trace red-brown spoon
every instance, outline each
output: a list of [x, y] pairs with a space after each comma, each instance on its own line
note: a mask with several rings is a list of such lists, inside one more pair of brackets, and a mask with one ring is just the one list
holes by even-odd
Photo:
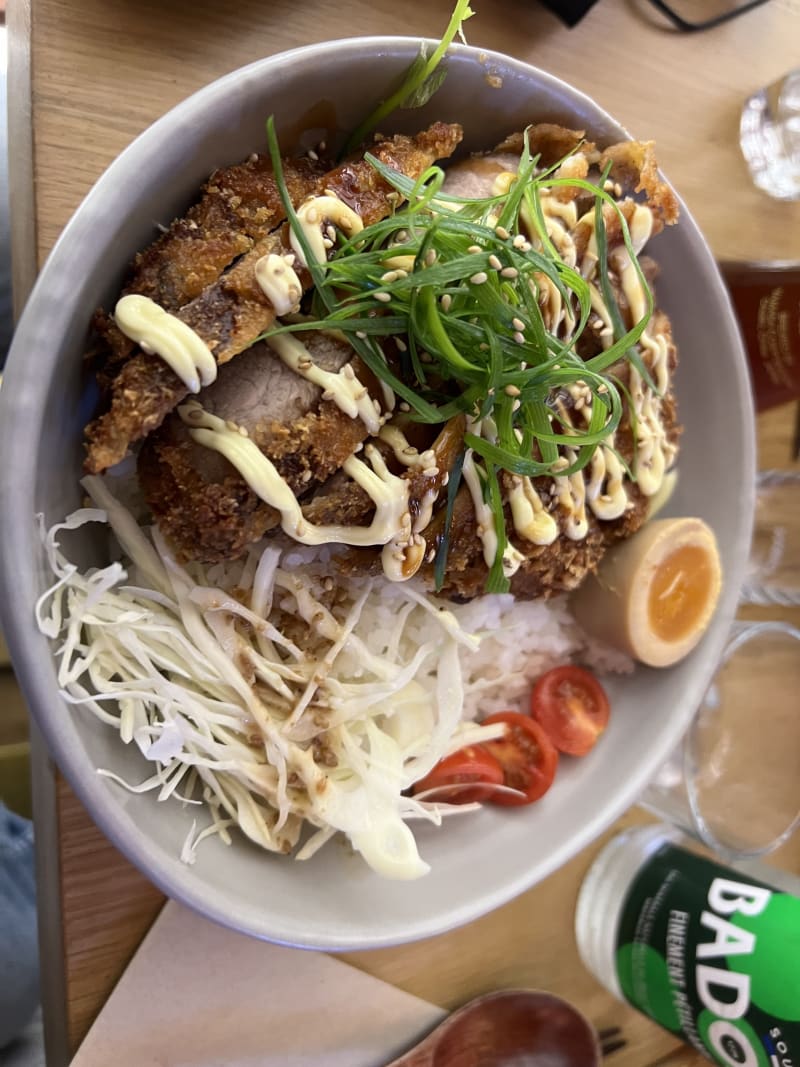
[[454, 1012], [413, 1049], [386, 1067], [600, 1067], [600, 1051], [596, 1032], [584, 1017], [566, 1001], [549, 993], [530, 990], [506, 990], [478, 997]]

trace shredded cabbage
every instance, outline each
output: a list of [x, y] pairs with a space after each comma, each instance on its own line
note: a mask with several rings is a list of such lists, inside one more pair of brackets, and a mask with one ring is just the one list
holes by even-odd
[[[339, 831], [377, 873], [390, 878], [411, 880], [428, 872], [406, 820], [422, 818], [439, 825], [443, 815], [475, 808], [420, 801], [403, 793], [441, 758], [466, 743], [495, 736], [503, 729], [463, 722], [464, 696], [460, 655], [476, 649], [479, 639], [462, 629], [454, 613], [410, 585], [338, 575], [326, 554], [262, 544], [251, 547], [245, 559], [208, 567], [180, 565], [156, 528], [141, 527], [100, 477], [82, 483], [97, 507], [81, 509], [41, 535], [55, 582], [35, 605], [39, 629], [56, 642], [59, 683], [64, 700], [117, 729], [124, 744], [134, 743], [155, 770], [135, 785], [108, 771], [99, 772], [133, 792], [157, 791], [158, 800], [204, 801], [211, 823], [199, 829], [195, 819], [182, 851], [182, 860], [192, 863], [198, 843], [215, 833], [227, 842], [233, 825], [266, 850], [289, 853], [298, 845], [305, 824], [316, 830], [295, 853], [297, 859], [307, 859]], [[125, 561], [82, 572], [61, 552], [59, 535], [91, 523], [108, 524], [117, 539]]]

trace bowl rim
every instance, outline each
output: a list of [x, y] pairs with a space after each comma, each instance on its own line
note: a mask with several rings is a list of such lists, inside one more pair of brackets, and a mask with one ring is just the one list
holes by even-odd
[[[18, 564], [30, 547], [31, 529], [24, 517], [34, 515], [35, 455], [30, 455], [26, 465], [0, 465], [0, 500], [7, 519], [0, 549], [0, 615], [22, 689], [34, 720], [75, 793], [111, 842], [162, 891], [216, 922], [276, 943], [331, 951], [386, 947], [435, 935], [473, 920], [516, 897], [582, 851], [634, 803], [647, 782], [687, 729], [705, 687], [701, 677], [682, 700], [682, 714], [674, 714], [662, 753], [641, 762], [638, 774], [621, 783], [616, 793], [588, 817], [581, 831], [550, 853], [545, 862], [532, 863], [527, 874], [505, 882], [500, 889], [453, 910], [445, 923], [420, 917], [404, 935], [370, 935], [345, 941], [323, 931], [304, 941], [265, 908], [256, 916], [251, 908], [224, 908], [187, 866], [177, 872], [168, 868], [161, 851], [118, 804], [108, 802], [107, 786], [97, 774], [85, 774], [82, 764], [88, 758], [69, 721], [62, 725], [52, 710], [53, 694], [45, 674], [38, 669], [42, 649], [50, 644], [36, 629], [32, 614], [36, 585]], [[36, 335], [38, 310], [51, 278], [69, 264], [73, 242], [81, 236], [86, 212], [109, 201], [120, 175], [143, 164], [166, 130], [199, 119], [207, 103], [234, 90], [244, 77], [256, 76], [266, 81], [293, 63], [309, 64], [336, 55], [344, 63], [350, 56], [387, 53], [413, 58], [421, 43], [420, 37], [382, 36], [350, 37], [294, 48], [247, 64], [202, 87], [162, 115], [132, 141], [96, 181], [70, 219], [47, 258], [29, 298], [13, 340], [0, 399], [0, 455], [6, 455], [21, 427], [38, 435], [43, 419], [46, 390], [41, 368], [22, 357]], [[741, 402], [750, 395], [747, 363], [732, 305], [711, 251], [680, 196], [681, 221], [698, 253], [707, 283], [714, 289], [730, 330], [724, 342], [732, 349], [729, 369]], [[630, 139], [630, 133], [588, 95], [543, 70], [509, 55], [474, 46], [452, 45], [451, 51], [548, 86], [562, 94], [571, 108], [580, 103], [621, 139]], [[752, 406], [740, 403], [741, 410], [734, 413], [747, 440], [746, 469], [741, 471], [744, 489], [755, 484], [755, 424]], [[732, 551], [734, 575], [741, 577], [748, 550], [753, 508], [750, 504], [750, 523], [745, 521]], [[706, 635], [707, 683], [725, 644], [727, 627], [718, 624], [714, 636]], [[727, 580], [717, 610], [717, 618], [729, 624], [735, 613], [739, 584]], [[62, 324], [73, 320], [61, 310]]]

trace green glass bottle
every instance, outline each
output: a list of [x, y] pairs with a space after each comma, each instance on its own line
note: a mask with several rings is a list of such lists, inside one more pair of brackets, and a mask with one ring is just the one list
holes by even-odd
[[[750, 874], [720, 865], [677, 844], [675, 834], [663, 826], [635, 829], [612, 840], [594, 863], [581, 887], [576, 914], [576, 933], [579, 950], [586, 966], [607, 988], [723, 1067], [800, 1067], [800, 901], [794, 879], [769, 870], [769, 882]], [[786, 881], [787, 892], [776, 888], [775, 880]]]

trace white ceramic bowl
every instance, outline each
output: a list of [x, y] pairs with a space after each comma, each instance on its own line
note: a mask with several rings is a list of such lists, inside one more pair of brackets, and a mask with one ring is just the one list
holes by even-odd
[[[22, 687], [52, 753], [91, 814], [108, 837], [165, 892], [214, 919], [248, 933], [278, 942], [325, 949], [383, 946], [433, 935], [477, 917], [509, 900], [562, 865], [630, 806], [686, 728], [714, 669], [733, 614], [750, 537], [754, 459], [753, 417], [744, 355], [728, 300], [708, 247], [684, 207], [681, 224], [657, 238], [660, 301], [671, 315], [682, 358], [676, 385], [685, 429], [680, 484], [669, 510], [703, 517], [717, 532], [726, 579], [718, 614], [700, 648], [678, 667], [661, 673], [643, 669], [611, 686], [613, 717], [607, 736], [590, 759], [564, 766], [552, 791], [532, 808], [489, 810], [420, 831], [421, 851], [433, 866], [430, 875], [415, 883], [387, 883], [335, 843], [304, 865], [266, 854], [238, 838], [231, 847], [209, 840], [192, 867], [181, 864], [178, 853], [194, 816], [177, 803], [158, 804], [152, 795], [133, 796], [96, 775], [98, 765], [138, 781], [146, 770], [137, 753], [87, 714], [65, 706], [58, 695], [51, 650], [34, 625], [34, 602], [48, 583], [33, 516], [42, 511], [49, 525], [77, 506], [82, 427], [94, 411], [95, 388], [82, 377], [81, 362], [92, 310], [113, 300], [130, 257], [154, 238], [153, 220], [167, 221], [184, 210], [211, 170], [265, 148], [265, 118], [275, 113], [283, 148], [306, 146], [331, 133], [329, 123], [348, 131], [407, 66], [419, 48], [412, 39], [362, 38], [304, 48], [255, 63], [199, 91], [148, 129], [109, 168], [77, 211], [42, 271], [14, 341], [0, 398], [3, 623]], [[545, 73], [503, 56], [457, 46], [448, 58], [449, 74], [443, 88], [423, 111], [402, 113], [383, 127], [412, 130], [433, 119], [458, 120], [466, 127], [465, 150], [490, 147], [507, 133], [539, 120], [563, 121], [608, 144], [628, 135], [587, 97]], [[487, 85], [487, 69], [502, 79], [501, 89]], [[99, 550], [86, 539], [86, 560]]]

